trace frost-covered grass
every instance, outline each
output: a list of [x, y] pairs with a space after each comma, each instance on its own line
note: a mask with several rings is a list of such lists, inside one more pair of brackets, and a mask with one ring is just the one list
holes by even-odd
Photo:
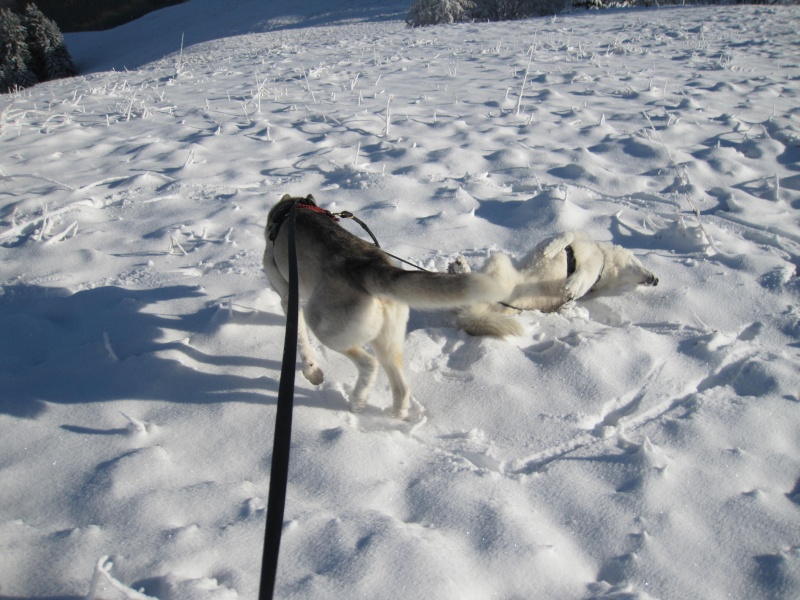
[[391, 419], [388, 383], [381, 377], [365, 414], [346, 410], [355, 373], [348, 360], [320, 348], [326, 381], [317, 388], [298, 378], [288, 501], [277, 593], [281, 598], [794, 598], [800, 595], [800, 404], [798, 291], [800, 180], [800, 62], [797, 7], [680, 8], [582, 13], [552, 19], [412, 29], [358, 5], [335, 9], [322, 2], [299, 3], [296, 16], [256, 2], [191, 1], [107, 34], [79, 34], [66, 38], [84, 77], [42, 84], [0, 101], [0, 596], [27, 598], [85, 596], [93, 580], [96, 598], [218, 598], [256, 598], [284, 317], [260, 270], [265, 213], [284, 193], [313, 194], [325, 208], [354, 211], [392, 253], [441, 271], [457, 253], [477, 267], [493, 249], [521, 256], [547, 235], [577, 228], [631, 249], [661, 279], [658, 288], [586, 298], [554, 314], [523, 314], [524, 336], [507, 340], [476, 339], [456, 330], [448, 313], [412, 313], [405, 363], [415, 399], [428, 418], [422, 426]]

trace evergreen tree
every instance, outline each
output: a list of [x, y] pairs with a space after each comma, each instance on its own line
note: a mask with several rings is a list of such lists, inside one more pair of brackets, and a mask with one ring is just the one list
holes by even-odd
[[437, 24], [442, 23], [447, 24], [469, 20], [471, 16], [470, 12], [474, 6], [472, 0], [416, 0], [409, 10], [406, 20], [407, 23], [413, 27]]
[[69, 54], [64, 43], [63, 36], [56, 23], [44, 15], [35, 4], [28, 4], [25, 13], [27, 33], [27, 39], [32, 59], [31, 67], [41, 81], [74, 76], [76, 72]]
[[32, 58], [26, 40], [26, 30], [19, 16], [7, 9], [0, 9], [0, 93], [7, 93], [16, 87], [21, 88], [36, 84], [38, 80], [31, 68]]
[[[533, 16], [551, 15], [563, 11], [573, 0], [416, 0], [409, 10], [406, 21], [412, 27], [422, 26], [442, 23], [446, 24], [470, 20], [481, 21], [501, 21], [527, 18]], [[585, 0], [601, 2], [601, 0]]]
[[553, 15], [565, 10], [570, 4], [572, 0], [475, 0], [476, 5], [471, 14], [474, 19], [482, 21], [501, 21], [522, 19], [537, 16]]

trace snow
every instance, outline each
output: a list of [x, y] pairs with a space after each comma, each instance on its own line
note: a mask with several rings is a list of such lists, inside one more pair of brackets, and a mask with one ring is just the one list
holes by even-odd
[[389, 385], [382, 374], [365, 413], [346, 410], [355, 374], [348, 360], [320, 347], [325, 383], [315, 387], [298, 375], [288, 498], [277, 589], [280, 598], [704, 598], [800, 598], [800, 320], [797, 267], [800, 262], [800, 52], [798, 7], [686, 7], [589, 12], [526, 21], [407, 29], [398, 3], [301, 1], [270, 8], [254, 1], [190, 0], [110, 32], [66, 36], [82, 76], [40, 85], [0, 99], [0, 589], [5, 598], [96, 598], [229, 599], [257, 597], [284, 316], [260, 268], [266, 212], [284, 194], [314, 194], [322, 206], [356, 213], [390, 252], [440, 271], [459, 253], [477, 268], [494, 249], [519, 257], [547, 236], [576, 228], [631, 249], [660, 279], [659, 287], [587, 297], [553, 314], [523, 313], [524, 336], [502, 340], [473, 338], [457, 330], [447, 312], [411, 312], [405, 365], [422, 424], [391, 419]]

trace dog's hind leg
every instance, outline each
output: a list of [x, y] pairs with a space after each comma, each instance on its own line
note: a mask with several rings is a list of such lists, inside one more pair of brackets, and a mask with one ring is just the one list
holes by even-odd
[[389, 380], [393, 398], [393, 416], [399, 419], [406, 419], [408, 415], [410, 403], [410, 388], [404, 376], [402, 348], [394, 348], [374, 342], [371, 345], [378, 360], [386, 373]]
[[387, 302], [384, 309], [384, 323], [380, 333], [370, 344], [378, 360], [386, 373], [389, 380], [393, 398], [393, 415], [397, 418], [405, 420], [408, 416], [410, 401], [410, 388], [404, 376], [403, 359], [403, 347], [409, 310], [407, 305]]
[[351, 410], [354, 412], [361, 412], [365, 408], [369, 392], [373, 385], [377, 375], [378, 361], [361, 347], [355, 346], [343, 352], [355, 365], [358, 370], [358, 376], [357, 381], [352, 393], [351, 402]]
[[574, 232], [565, 232], [555, 237], [541, 248], [541, 255], [548, 259], [554, 258], [557, 254], [561, 252], [575, 240], [576, 236]]

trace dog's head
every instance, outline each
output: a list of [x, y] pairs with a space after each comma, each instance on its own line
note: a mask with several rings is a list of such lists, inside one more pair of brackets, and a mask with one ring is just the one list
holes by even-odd
[[292, 207], [296, 204], [304, 204], [312, 206], [317, 206], [313, 195], [309, 194], [305, 198], [299, 197], [294, 197], [286, 193], [281, 199], [270, 211], [268, 215], [265, 234], [268, 241], [274, 241], [282, 224], [288, 216]]
[[657, 286], [659, 282], [657, 276], [645, 268], [637, 257], [630, 251], [619, 246], [613, 246], [606, 252], [604, 270], [601, 278], [596, 288], [609, 287], [632, 288], [640, 285], [649, 286]]

